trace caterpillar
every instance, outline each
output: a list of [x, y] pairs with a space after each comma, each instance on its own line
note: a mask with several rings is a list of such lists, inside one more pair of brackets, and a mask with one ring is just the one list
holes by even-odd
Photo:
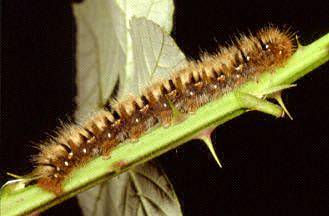
[[271, 71], [276, 68], [284, 65], [288, 58], [295, 52], [296, 46], [293, 38], [294, 34], [287, 30], [280, 30], [274, 27], [265, 27], [254, 34], [242, 35], [234, 40], [232, 45], [220, 48], [215, 55], [204, 54], [201, 60], [188, 62], [187, 66], [172, 73], [169, 79], [156, 81], [144, 89], [141, 95], [131, 97], [115, 103], [108, 104], [101, 110], [92, 115], [85, 123], [64, 125], [55, 136], [50, 138], [39, 146], [40, 152], [32, 158], [35, 166], [31, 173], [40, 187], [57, 194], [62, 193], [62, 183], [67, 177], [71, 171], [97, 156], [109, 157], [116, 146], [127, 141], [136, 140], [151, 129], [158, 126], [169, 126], [176, 123], [174, 112], [176, 110], [186, 117], [208, 102], [215, 100], [249, 80], [256, 79], [263, 71]]

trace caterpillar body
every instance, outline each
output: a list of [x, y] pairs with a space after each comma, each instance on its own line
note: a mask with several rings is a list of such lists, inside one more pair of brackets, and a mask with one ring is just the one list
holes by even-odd
[[282, 31], [273, 27], [266, 27], [253, 34], [240, 36], [231, 46], [220, 48], [217, 54], [211, 55], [205, 54], [200, 61], [190, 61], [187, 66], [180, 70], [172, 73], [170, 79], [164, 80], [158, 80], [146, 88], [140, 96], [133, 96], [128, 99], [107, 106], [93, 115], [83, 125], [73, 124], [63, 126], [56, 135], [40, 145], [40, 152], [32, 158], [36, 166], [31, 175], [37, 179], [37, 183], [40, 187], [58, 194], [62, 193], [62, 182], [70, 173], [75, 168], [98, 156], [109, 156], [114, 147], [128, 140], [135, 140], [156, 126], [170, 126], [174, 121], [174, 109], [178, 110], [183, 115], [187, 116], [205, 104], [219, 98], [226, 93], [236, 88], [247, 81], [255, 78], [264, 71], [272, 70], [283, 65], [296, 49], [292, 34], [288, 30]]

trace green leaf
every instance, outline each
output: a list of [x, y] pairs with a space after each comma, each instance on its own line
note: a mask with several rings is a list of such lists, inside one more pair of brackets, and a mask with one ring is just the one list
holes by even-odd
[[[124, 44], [124, 46], [122, 42], [122, 47], [125, 47], [124, 51], [126, 55], [126, 64], [124, 65], [125, 69], [125, 73], [120, 73], [120, 79], [118, 97], [120, 98], [132, 93], [126, 86], [136, 82], [134, 80], [136, 72], [134, 64], [133, 47], [134, 45], [129, 32], [130, 25], [130, 21], [132, 17], [144, 17], [147, 19], [152, 21], [160, 26], [165, 32], [170, 32], [172, 28], [174, 7], [172, 0], [145, 0], [141, 1], [129, 0], [125, 1], [117, 0], [116, 2], [119, 9], [122, 13], [118, 14], [117, 20], [118, 19], [124, 20], [124, 26], [122, 26], [121, 33], [124, 34], [126, 39]], [[140, 45], [137, 41], [137, 45], [140, 46]]]
[[132, 42], [134, 65], [134, 71], [133, 78], [134, 82], [124, 84], [123, 88], [124, 88], [123, 92], [133, 92], [141, 94], [144, 87], [149, 85], [152, 81], [160, 79], [168, 79], [173, 71], [177, 70], [187, 64], [187, 61], [184, 54], [180, 50], [171, 36], [167, 33], [157, 24], [145, 18], [139, 18], [133, 17], [130, 22], [131, 29], [130, 32], [132, 38]]
[[173, 188], [165, 174], [153, 161], [136, 167], [126, 174], [117, 176], [111, 180], [111, 184], [103, 184], [99, 187], [95, 187], [83, 193], [79, 197], [79, 203], [83, 202], [82, 208], [85, 215], [108, 215], [119, 216], [142, 215], [160, 215], [183, 215], [180, 211], [176, 210], [181, 209]]
[[76, 118], [79, 121], [91, 111], [96, 109], [103, 105], [112, 91], [118, 79], [119, 73], [124, 72], [122, 68], [117, 68], [114, 70], [115, 65], [124, 65], [126, 60], [122, 48], [116, 39], [117, 35], [115, 24], [110, 16], [115, 16], [111, 12], [112, 6], [105, 1], [97, 0], [88, 0], [80, 4], [74, 4], [74, 13], [77, 25], [77, 50], [76, 54], [77, 72], [76, 82], [78, 87], [76, 101], [77, 105]]
[[[100, 0], [87, 0], [82, 3], [73, 5], [77, 24], [77, 81], [78, 88], [76, 100], [78, 107], [76, 114], [77, 120], [81, 120], [85, 116], [91, 111], [101, 107], [109, 98], [120, 75], [120, 86], [133, 81], [134, 70], [132, 48], [132, 42], [129, 33], [129, 20], [134, 16], [140, 17], [142, 16], [160, 25], [165, 31], [170, 32], [172, 27], [172, 18], [174, 7], [172, 0], [146, 0], [142, 1], [128, 0], [124, 1], [118, 0], [110, 0], [106, 1]], [[128, 94], [124, 90], [120, 90], [120, 95]]]

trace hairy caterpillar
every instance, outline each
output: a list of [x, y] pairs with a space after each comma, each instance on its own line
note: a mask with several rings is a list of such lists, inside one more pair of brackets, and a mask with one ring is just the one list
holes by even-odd
[[248, 80], [253, 79], [266, 70], [271, 70], [284, 64], [287, 59], [292, 55], [295, 49], [292, 34], [287, 31], [281, 31], [276, 28], [271, 27], [262, 29], [253, 35], [241, 36], [231, 47], [223, 48], [215, 55], [205, 55], [200, 62], [190, 62], [187, 67], [172, 74], [170, 79], [157, 81], [145, 89], [140, 97], [132, 97], [126, 100], [110, 105], [104, 110], [98, 112], [82, 125], [73, 124], [64, 126], [55, 137], [40, 145], [40, 153], [34, 157], [36, 167], [31, 174], [37, 178], [38, 185], [57, 194], [61, 193], [61, 183], [74, 168], [99, 155], [108, 156], [113, 148], [124, 141], [137, 139], [147, 131], [157, 125], [167, 126], [173, 123], [174, 119], [173, 109], [177, 110], [184, 115], [194, 112], [201, 106], [215, 99], [237, 87]]

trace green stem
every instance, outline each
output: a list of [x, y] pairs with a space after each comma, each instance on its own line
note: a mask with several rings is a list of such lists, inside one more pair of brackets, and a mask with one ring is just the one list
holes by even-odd
[[[43, 190], [35, 185], [29, 186], [23, 189], [15, 191], [2, 190], [0, 196], [0, 215], [19, 215], [42, 211], [63, 201], [104, 181], [125, 171], [131, 167], [149, 160], [180, 145], [189, 140], [201, 131], [209, 127], [217, 126], [245, 112], [241, 104], [235, 95], [237, 91], [234, 91], [217, 100], [210, 103], [202, 107], [194, 114], [179, 124], [166, 128], [158, 128], [140, 138], [136, 143], [128, 143], [121, 145], [113, 151], [110, 159], [104, 160], [100, 157], [91, 161], [84, 166], [74, 171], [71, 175], [64, 183], [64, 193], [57, 197], [53, 194]], [[259, 78], [257, 83], [253, 81], [248, 82], [239, 88], [238, 90], [242, 92], [254, 95], [260, 95], [267, 90], [277, 86], [290, 84], [303, 76], [322, 64], [329, 60], [329, 33], [321, 38], [309, 45], [304, 47], [300, 47], [284, 67], [272, 72], [265, 73]], [[276, 112], [269, 109], [269, 113]]]

